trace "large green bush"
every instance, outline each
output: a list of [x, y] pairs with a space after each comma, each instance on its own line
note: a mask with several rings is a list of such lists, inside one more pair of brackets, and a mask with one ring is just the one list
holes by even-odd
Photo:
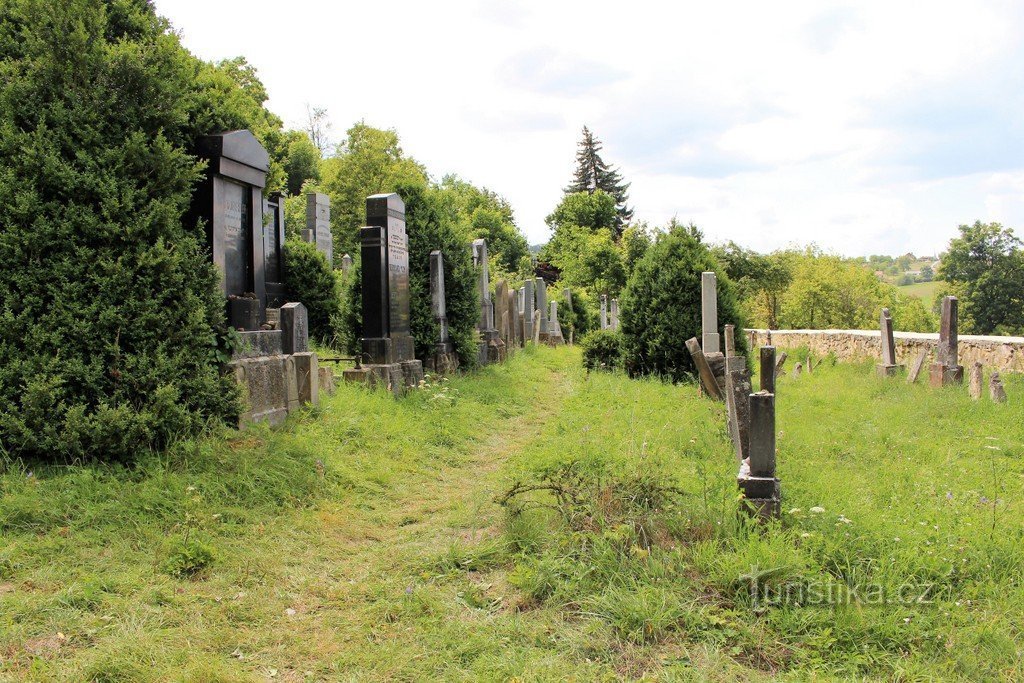
[[159, 448], [173, 438], [237, 413], [237, 392], [218, 370], [225, 353], [222, 331], [224, 303], [217, 289], [218, 275], [201, 246], [203, 230], [181, 224], [202, 167], [188, 153], [197, 135], [211, 131], [207, 124], [233, 128], [247, 127], [252, 100], [234, 80], [191, 57], [147, 3], [129, 0], [7, 0], [0, 5], [0, 221], [0, 450], [10, 455], [66, 461], [77, 457], [131, 460], [140, 449]]
[[342, 294], [341, 271], [334, 271], [328, 263], [326, 257], [314, 244], [296, 240], [287, 240], [284, 249], [284, 273], [289, 301], [301, 302], [307, 310], [310, 337], [323, 344], [340, 347], [343, 303]]
[[582, 350], [583, 366], [590, 371], [599, 369], [610, 370], [622, 365], [622, 332], [609, 329], [602, 330], [596, 329], [586, 334], [580, 341], [580, 346]]
[[701, 239], [701, 233], [693, 226], [672, 225], [668, 232], [661, 235], [637, 263], [620, 300], [620, 327], [623, 337], [624, 364], [631, 376], [654, 374], [677, 381], [695, 374], [694, 364], [685, 345], [687, 339], [701, 336], [701, 274], [705, 271], [716, 271], [718, 286], [717, 292], [719, 333], [723, 334], [725, 324], [735, 324], [737, 332], [735, 339], [737, 353], [745, 353], [746, 342], [733, 285]]

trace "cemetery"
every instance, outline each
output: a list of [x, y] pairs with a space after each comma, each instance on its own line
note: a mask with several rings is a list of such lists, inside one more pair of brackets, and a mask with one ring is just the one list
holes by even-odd
[[[11, 78], [0, 93], [0, 194], [11, 208], [0, 224], [0, 381], [0, 680], [80, 681], [597, 680], [1024, 680], [1024, 463], [1024, 342], [1014, 305], [984, 307], [980, 280], [957, 279], [956, 260], [978, 252], [979, 235], [1016, 240], [996, 224], [961, 225], [936, 269], [945, 279], [932, 311], [849, 259], [810, 248], [759, 254], [672, 219], [660, 227], [635, 219], [620, 172], [600, 159], [601, 142], [584, 127], [574, 178], [547, 219], [548, 242], [530, 246], [504, 196], [453, 175], [435, 176], [399, 148], [397, 133], [357, 123], [332, 153], [317, 146], [318, 127], [291, 131], [266, 108], [264, 87], [246, 61], [204, 62], [187, 50], [151, 6], [89, 2], [42, 7], [22, 0], [0, 13], [0, 41]], [[42, 38], [26, 41], [22, 26], [34, 26]], [[75, 50], [52, 42], [66, 33]]]

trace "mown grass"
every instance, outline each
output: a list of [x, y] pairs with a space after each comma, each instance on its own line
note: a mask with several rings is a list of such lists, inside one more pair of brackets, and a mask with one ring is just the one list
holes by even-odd
[[[735, 470], [720, 405], [698, 397], [694, 388], [581, 371], [576, 350], [536, 349], [474, 375], [436, 384], [400, 401], [350, 385], [283, 429], [221, 434], [143, 457], [133, 470], [92, 465], [49, 469], [6, 462], [0, 481], [0, 679], [130, 681], [369, 680], [592, 680], [654, 676], [669, 680], [754, 680], [768, 678], [992, 679], [1021, 677], [1021, 511], [1024, 384], [1010, 377], [1010, 404], [972, 403], [963, 389], [942, 391], [874, 378], [872, 367], [819, 365], [811, 375], [780, 380], [779, 465], [787, 513], [776, 527], [752, 529], [736, 513]], [[767, 587], [936, 585], [928, 604], [762, 605], [750, 594], [752, 569]]]

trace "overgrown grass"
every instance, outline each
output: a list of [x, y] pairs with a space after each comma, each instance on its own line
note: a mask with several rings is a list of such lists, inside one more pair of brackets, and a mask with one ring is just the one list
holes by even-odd
[[[737, 514], [735, 471], [721, 406], [698, 397], [694, 387], [630, 380], [618, 373], [583, 373], [576, 350], [535, 349], [471, 376], [434, 383], [402, 401], [350, 385], [283, 429], [227, 433], [144, 457], [134, 470], [88, 465], [46, 469], [5, 462], [0, 483], [0, 679], [132, 681], [365, 680], [593, 680], [652, 676], [672, 680], [747, 680], [767, 678], [1009, 679], [1021, 677], [1021, 511], [1024, 383], [1009, 377], [1010, 404], [972, 403], [963, 389], [941, 391], [874, 378], [873, 367], [823, 364], [809, 375], [779, 381], [779, 467], [787, 515], [771, 529], [749, 528]], [[764, 591], [828, 586], [863, 597], [843, 605], [764, 604]], [[929, 603], [867, 605], [862, 587], [892, 588], [934, 584]]]
[[[786, 513], [780, 524], [755, 529], [736, 515], [735, 469], [725, 437], [721, 407], [696, 398], [692, 389], [629, 381], [620, 375], [590, 375], [544, 438], [518, 458], [511, 472], [507, 538], [514, 552], [512, 579], [536, 605], [551, 605], [607, 626], [619, 641], [642, 647], [653, 668], [685, 676], [692, 671], [690, 655], [677, 664], [664, 665], [665, 651], [710, 654], [740, 669], [775, 675], [917, 679], [1009, 680], [1022, 677], [1020, 617], [1024, 612], [1022, 579], [1024, 414], [1019, 400], [1006, 405], [971, 401], [962, 387], [939, 391], [875, 377], [870, 364], [856, 366], [823, 364], [812, 374], [778, 381], [778, 452]], [[686, 491], [651, 504], [652, 496], [636, 496], [637, 486]], [[583, 504], [564, 493], [566, 471], [587, 473], [571, 483]], [[707, 677], [741, 675], [724, 669]], [[556, 436], [575, 433], [571, 442]], [[1015, 380], [1012, 394], [1024, 388]]]

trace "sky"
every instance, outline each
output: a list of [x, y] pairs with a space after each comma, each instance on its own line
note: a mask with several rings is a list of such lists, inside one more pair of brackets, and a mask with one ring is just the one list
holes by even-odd
[[208, 61], [243, 55], [256, 67], [271, 97], [267, 105], [291, 127], [304, 127], [308, 106], [327, 108], [335, 143], [355, 121], [398, 130], [404, 151], [425, 165], [435, 180], [451, 172], [508, 198], [530, 243], [545, 243], [551, 234], [544, 222], [570, 180], [581, 129], [586, 124], [604, 144], [603, 158], [623, 172], [636, 218], [661, 227], [673, 218], [697, 224], [711, 242], [731, 241], [762, 251], [812, 243], [840, 255], [939, 253], [962, 223], [997, 221], [1024, 234], [1024, 3], [1006, 2], [699, 2], [415, 1], [365, 2], [154, 0], [158, 12], [169, 19], [187, 48]]

